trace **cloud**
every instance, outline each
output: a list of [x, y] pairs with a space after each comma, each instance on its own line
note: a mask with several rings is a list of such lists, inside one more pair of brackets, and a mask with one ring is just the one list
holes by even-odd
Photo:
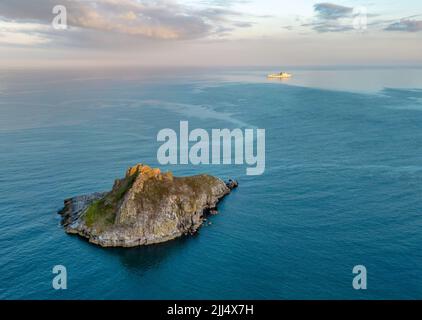
[[0, 44], [9, 44], [22, 46], [23, 45], [37, 45], [44, 44], [50, 42], [50, 39], [44, 36], [44, 34], [47, 30], [46, 26], [41, 24], [31, 23], [18, 23], [12, 22], [0, 21]]
[[[69, 27], [106, 33], [113, 33], [150, 39], [169, 40], [180, 40], [202, 38], [215, 34], [218, 30], [230, 27], [246, 27], [238, 22], [238, 18], [243, 15], [235, 11], [224, 8], [196, 8], [178, 3], [170, 0], [160, 0], [154, 1], [138, 0], [61, 0], [60, 4], [66, 6]], [[23, 23], [30, 21], [41, 24], [50, 25], [53, 18], [52, 9], [58, 2], [54, 0], [22, 1], [10, 0], [1, 0], [0, 5], [0, 17], [3, 17], [3, 21], [15, 21]]]
[[249, 28], [253, 26], [254, 24], [250, 22], [236, 22], [232, 24], [235, 26], [241, 28]]
[[387, 31], [391, 31], [410, 32], [417, 32], [422, 31], [422, 20], [416, 20], [404, 19], [400, 21], [392, 23], [383, 30]]
[[19, 32], [13, 31], [15, 32], [0, 31], [0, 44], [6, 44], [22, 46], [30, 46], [44, 44], [50, 42], [50, 40], [42, 36], [38, 35], [32, 35], [21, 32]]
[[[343, 6], [331, 3], [318, 3], [314, 5], [314, 11], [315, 15], [313, 19], [309, 22], [303, 23], [299, 26], [303, 27], [310, 28], [319, 33], [338, 32], [344, 32], [348, 31], [353, 30], [353, 25], [354, 9], [350, 7]], [[290, 25], [287, 29], [293, 29]]]
[[[371, 30], [384, 31], [418, 32], [422, 30], [422, 20], [415, 20], [422, 15], [415, 15], [403, 18], [399, 21], [395, 20], [387, 20], [379, 19], [379, 15], [375, 13], [367, 13], [365, 7], [353, 8], [339, 5], [332, 3], [318, 3], [314, 5], [315, 17], [309, 22], [303, 23], [299, 26], [310, 28], [319, 33], [336, 32], [346, 32], [354, 30], [353, 19], [359, 16], [359, 8], [364, 10], [360, 13], [365, 15], [367, 19], [372, 18], [366, 25], [367, 27], [373, 29]], [[294, 30], [293, 26], [286, 26], [285, 29], [290, 30]]]
[[251, 2], [251, 0], [203, 0], [199, 2], [202, 4], [213, 6], [228, 7], [230, 7], [237, 4], [246, 4]]
[[110, 0], [104, 0], [102, 1], [83, 5], [77, 8], [77, 13], [69, 11], [69, 24], [73, 26], [100, 31], [115, 32], [129, 35], [160, 39], [186, 39], [200, 37], [206, 34], [211, 29], [211, 25], [201, 17], [196, 16], [191, 12], [183, 7], [173, 5], [167, 6], [162, 3], [150, 3], [145, 4], [132, 1], [125, 1], [117, 2]]
[[314, 10], [318, 15], [320, 19], [325, 20], [336, 20], [338, 19], [352, 16], [353, 12], [353, 8], [339, 5], [331, 3], [318, 3], [314, 5]]
[[[300, 27], [310, 28], [318, 33], [339, 32], [346, 32], [355, 30], [355, 23], [361, 23], [359, 18], [373, 18], [378, 16], [378, 14], [372, 13], [367, 13], [367, 9], [364, 7], [349, 7], [326, 2], [324, 3], [318, 3], [314, 5], [314, 16], [310, 19], [306, 19], [309, 21], [302, 22], [304, 18], [299, 18]], [[282, 28], [289, 30], [294, 30], [296, 27], [292, 26], [285, 26]], [[356, 17], [359, 20], [355, 21]]]
[[354, 30], [353, 26], [350, 24], [345, 25], [337, 23], [322, 22], [320, 23], [313, 23], [308, 25], [311, 26], [313, 30], [319, 33], [338, 32], [344, 32]]

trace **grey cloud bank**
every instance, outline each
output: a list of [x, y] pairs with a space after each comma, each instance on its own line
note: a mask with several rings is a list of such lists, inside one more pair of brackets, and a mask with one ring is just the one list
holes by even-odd
[[[205, 37], [210, 34], [218, 27], [223, 24], [232, 25], [231, 17], [239, 18], [241, 14], [237, 12], [223, 8], [205, 9], [194, 8], [171, 1], [162, 0], [158, 1], [113, 0], [81, 1], [63, 0], [59, 3], [67, 8], [69, 26], [93, 30], [119, 33], [134, 36], [157, 39], [191, 39]], [[21, 1], [3, 0], [0, 4], [0, 14], [3, 18], [26, 22], [31, 21], [47, 24], [52, 20], [51, 12], [57, 1], [48, 0], [30, 1]], [[234, 21], [233, 27], [250, 27]]]
[[338, 19], [343, 17], [347, 17], [351, 16], [353, 12], [353, 8], [334, 4], [332, 3], [318, 3], [314, 5], [314, 9], [317, 14], [318, 14], [320, 18], [324, 19], [333, 20]]
[[384, 30], [389, 31], [412, 32], [417, 32], [422, 31], [422, 20], [403, 20], [391, 24]]

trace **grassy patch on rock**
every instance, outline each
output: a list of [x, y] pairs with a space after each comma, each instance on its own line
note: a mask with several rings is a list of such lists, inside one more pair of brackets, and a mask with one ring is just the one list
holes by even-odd
[[112, 190], [102, 199], [96, 201], [91, 204], [86, 211], [83, 218], [85, 223], [88, 227], [97, 229], [97, 231], [102, 232], [110, 226], [114, 224], [115, 219], [118, 208], [125, 195], [132, 186], [136, 179], [139, 174], [134, 174], [125, 178], [121, 180], [116, 181], [114, 186]]

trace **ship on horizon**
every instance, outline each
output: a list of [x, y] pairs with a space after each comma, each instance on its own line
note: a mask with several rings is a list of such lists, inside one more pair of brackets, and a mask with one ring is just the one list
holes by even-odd
[[274, 74], [270, 74], [266, 77], [273, 79], [277, 78], [278, 79], [284, 79], [291, 78], [292, 76], [292, 74], [285, 72], [282, 72]]

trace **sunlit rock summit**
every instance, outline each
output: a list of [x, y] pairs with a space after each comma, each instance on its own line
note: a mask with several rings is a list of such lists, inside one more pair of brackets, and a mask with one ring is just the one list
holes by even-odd
[[62, 216], [62, 223], [66, 231], [71, 234], [77, 234], [88, 239], [92, 243], [107, 247], [130, 247], [165, 242], [187, 234], [195, 233], [200, 227], [208, 214], [217, 212], [216, 207], [219, 200], [228, 194], [238, 185], [236, 181], [230, 180], [226, 183], [220, 179], [209, 175], [202, 175], [187, 177], [174, 177], [171, 172], [161, 173], [161, 171], [142, 164], [139, 164], [128, 169], [124, 178], [115, 181], [111, 192], [99, 193], [71, 198], [64, 201], [64, 208], [59, 212]]

